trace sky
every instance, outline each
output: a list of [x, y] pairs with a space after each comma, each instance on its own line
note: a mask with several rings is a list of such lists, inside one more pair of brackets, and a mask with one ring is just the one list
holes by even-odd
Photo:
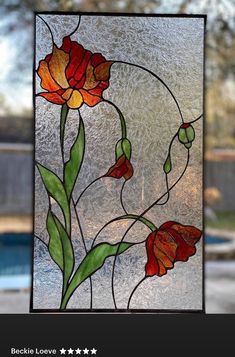
[[[5, 15], [0, 5], [0, 87], [0, 115], [5, 114], [5, 111], [12, 112], [17, 114], [22, 112], [25, 109], [32, 109], [32, 65], [33, 43], [32, 35], [33, 31], [33, 28], [26, 29], [21, 26], [18, 27], [15, 25], [20, 23], [19, 14], [16, 12], [12, 12], [7, 15]], [[6, 25], [12, 26], [16, 26], [16, 30], [8, 33], [4, 30]], [[30, 10], [28, 15], [32, 18]], [[3, 105], [2, 102], [2, 97], [4, 97]]]
[[[20, 84], [20, 81], [16, 84], [9, 82], [8, 79], [10, 72], [15, 70], [14, 65], [16, 55], [15, 51], [11, 49], [10, 42], [8, 39], [2, 39], [0, 42], [0, 69], [1, 67], [0, 75], [0, 94], [4, 95], [6, 103], [5, 104], [11, 108], [13, 112], [17, 113], [21, 113], [25, 109], [30, 109], [32, 106], [32, 98], [31, 100], [32, 95], [31, 84], [25, 84], [27, 83]], [[4, 109], [0, 110], [0, 114], [4, 114]]]
[[[32, 107], [32, 67], [33, 47], [32, 28], [21, 28], [17, 31], [14, 31], [8, 35], [1, 34], [1, 28], [5, 23], [9, 23], [13, 24], [20, 20], [17, 13], [11, 13], [7, 16], [2, 17], [0, 24], [0, 110], [0, 115], [7, 111], [2, 103], [1, 97], [4, 96], [4, 101], [13, 113], [20, 113], [26, 109], [30, 110]], [[208, 27], [218, 13], [221, 13], [222, 17], [229, 22], [231, 27], [235, 28], [234, 22], [235, 16], [235, 0], [194, 0], [188, 7], [189, 13], [208, 13]], [[163, 0], [161, 5], [156, 10], [160, 13], [176, 13], [178, 10], [182, 0]], [[18, 66], [22, 68], [22, 63], [25, 69], [26, 70], [17, 70]], [[29, 12], [29, 17], [33, 15]]]

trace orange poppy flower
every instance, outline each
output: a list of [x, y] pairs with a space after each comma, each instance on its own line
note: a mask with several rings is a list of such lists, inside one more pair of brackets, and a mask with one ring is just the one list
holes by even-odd
[[113, 63], [112, 61], [108, 61], [99, 53], [92, 54], [92, 52], [83, 48], [83, 46], [74, 41], [71, 41], [70, 37], [68, 36], [63, 39], [62, 47], [58, 48], [54, 43], [53, 52], [45, 57], [45, 59], [40, 61], [37, 73], [41, 79], [41, 87], [47, 91], [38, 94], [54, 104], [62, 104], [67, 103], [68, 107], [72, 109], [78, 109], [84, 103], [92, 107], [102, 101], [102, 93], [109, 86], [110, 68]]
[[146, 276], [152, 276], [157, 275], [160, 277], [166, 274], [168, 269], [172, 269], [174, 267], [174, 263], [178, 261], [182, 261], [184, 262], [188, 260], [188, 258], [196, 253], [196, 249], [195, 245], [199, 240], [202, 234], [200, 230], [192, 226], [186, 226], [173, 221], [169, 221], [160, 226], [160, 228], [149, 235], [146, 241], [146, 246], [147, 254], [148, 258], [147, 263], [145, 268]]
[[108, 171], [105, 176], [114, 178], [119, 179], [123, 176], [125, 180], [129, 180], [133, 175], [133, 169], [132, 165], [125, 155], [123, 154], [116, 162]]

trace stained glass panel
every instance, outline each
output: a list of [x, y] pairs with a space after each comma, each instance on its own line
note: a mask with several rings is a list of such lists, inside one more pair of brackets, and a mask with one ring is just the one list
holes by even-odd
[[63, 311], [147, 311], [203, 311], [202, 219], [202, 147], [204, 47], [204, 32], [205, 20], [203, 16], [149, 16], [70, 14], [42, 14], [36, 14], [35, 69], [35, 186], [33, 278], [32, 311], [54, 310]]

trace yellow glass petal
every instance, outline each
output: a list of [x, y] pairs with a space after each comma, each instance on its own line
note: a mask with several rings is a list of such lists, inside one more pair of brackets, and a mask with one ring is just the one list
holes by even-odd
[[81, 94], [78, 90], [74, 90], [70, 98], [67, 102], [67, 104], [70, 108], [75, 109], [79, 108], [83, 103], [83, 98]]
[[69, 54], [65, 53], [64, 51], [59, 49], [55, 46], [54, 47], [52, 56], [50, 60], [49, 65], [50, 72], [52, 76], [59, 85], [63, 88], [68, 88], [69, 86], [68, 82], [65, 75], [65, 70], [67, 65], [69, 61]]

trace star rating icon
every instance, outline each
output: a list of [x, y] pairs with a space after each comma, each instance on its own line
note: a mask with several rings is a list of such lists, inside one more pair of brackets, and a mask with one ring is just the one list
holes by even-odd
[[71, 347], [68, 349], [67, 350], [63, 348], [59, 350], [61, 355], [74, 355], [72, 354], [81, 355], [87, 355], [91, 354], [92, 355], [96, 355], [97, 353], [97, 349], [93, 348], [89, 350], [86, 346], [84, 349], [76, 348], [78, 349], [72, 349]]

